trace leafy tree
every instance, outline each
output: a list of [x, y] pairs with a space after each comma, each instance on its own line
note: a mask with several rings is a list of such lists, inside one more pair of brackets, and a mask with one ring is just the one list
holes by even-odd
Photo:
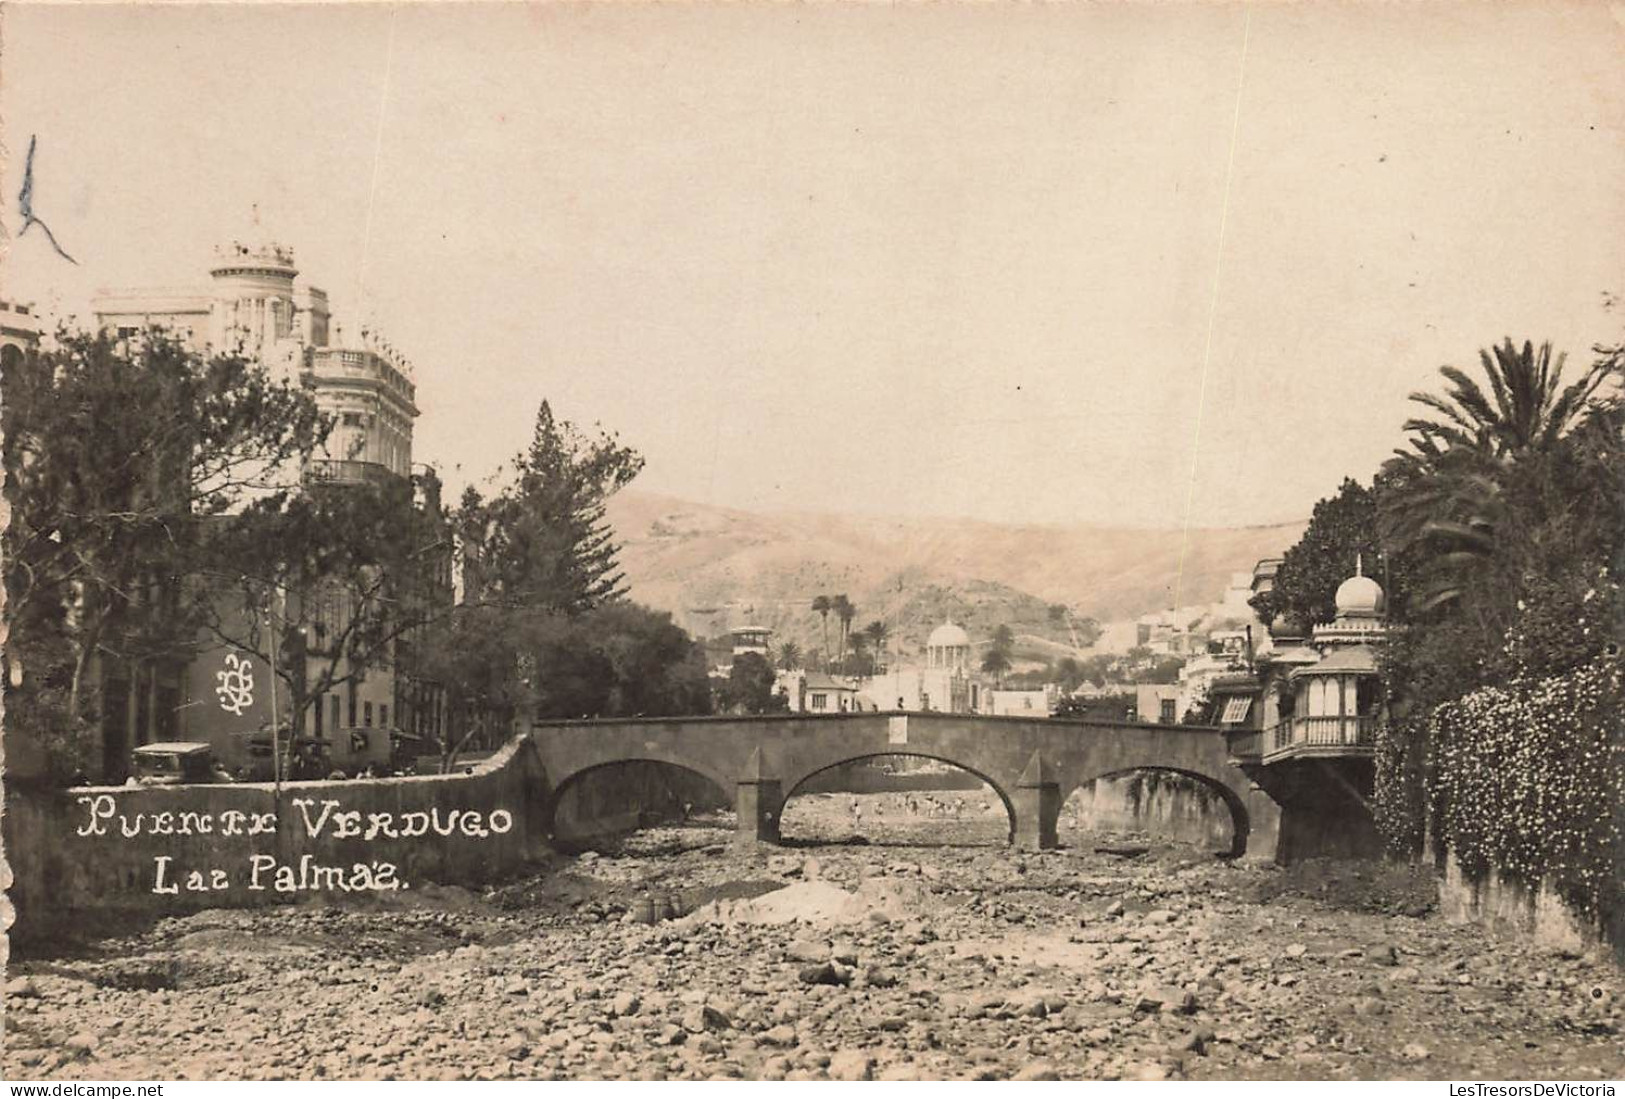
[[877, 619], [871, 621], [864, 629], [868, 644], [872, 647], [874, 662], [877, 666], [882, 663], [885, 653], [885, 646], [889, 636], [889, 629], [882, 620]]
[[803, 657], [799, 646], [793, 642], [787, 641], [780, 646], [777, 654], [778, 666], [781, 670], [792, 671], [802, 666]]
[[1250, 603], [1266, 626], [1281, 618], [1305, 629], [1335, 618], [1335, 594], [1339, 586], [1354, 573], [1357, 563], [1362, 563], [1366, 574], [1382, 582], [1391, 603], [1402, 598], [1405, 575], [1404, 559], [1385, 558], [1378, 518], [1380, 489], [1368, 489], [1355, 480], [1346, 478], [1335, 495], [1317, 502], [1302, 538], [1284, 554], [1272, 590], [1255, 595]]
[[787, 701], [774, 693], [775, 674], [771, 665], [759, 653], [740, 653], [734, 660], [727, 683], [722, 691], [724, 707], [737, 712], [758, 715], [784, 709]]
[[261, 366], [237, 356], [202, 357], [155, 330], [132, 342], [62, 331], [51, 346], [5, 357], [3, 367], [5, 496], [11, 512], [4, 538], [6, 596], [13, 650], [31, 657], [20, 686], [7, 683], [9, 705], [47, 705], [45, 694], [29, 702], [24, 696], [37, 681], [66, 727], [65, 742], [81, 741], [96, 719], [91, 668], [98, 661], [184, 660], [196, 633], [198, 587], [190, 579], [210, 554], [216, 520], [285, 485], [324, 436], [327, 427], [308, 391], [273, 379]]
[[370, 672], [394, 666], [398, 643], [450, 612], [450, 593], [433, 596], [434, 552], [442, 541], [441, 516], [415, 506], [412, 482], [402, 477], [359, 484], [312, 483], [293, 494], [265, 499], [222, 523], [214, 539], [214, 560], [203, 571], [202, 629], [217, 641], [258, 657], [283, 683], [284, 715], [295, 735], [309, 728], [311, 711], [329, 692], [364, 679]]

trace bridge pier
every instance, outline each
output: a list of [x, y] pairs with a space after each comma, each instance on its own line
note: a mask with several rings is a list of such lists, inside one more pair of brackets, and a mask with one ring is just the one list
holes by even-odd
[[737, 816], [735, 843], [739, 845], [752, 845], [764, 843], [777, 845], [780, 841], [780, 824], [784, 799], [781, 781], [765, 774], [761, 748], [756, 747], [737, 782], [736, 802]]
[[1062, 804], [1059, 782], [1054, 769], [1036, 751], [1017, 783], [1013, 803], [1015, 818], [1015, 843], [1019, 848], [1039, 850], [1055, 849], [1058, 845], [1058, 819]]

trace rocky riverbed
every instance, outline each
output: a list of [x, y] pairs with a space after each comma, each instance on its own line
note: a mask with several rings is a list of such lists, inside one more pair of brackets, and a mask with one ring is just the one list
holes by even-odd
[[1620, 972], [1604, 959], [1491, 940], [1477, 929], [1447, 925], [1432, 911], [1430, 882], [1403, 870], [1353, 863], [1278, 869], [1228, 863], [1195, 848], [1067, 830], [1064, 851], [1022, 855], [1003, 847], [1003, 811], [972, 793], [801, 796], [785, 816], [793, 847], [734, 852], [725, 815], [642, 832], [480, 892], [424, 886], [371, 903], [210, 912], [160, 922], [138, 933], [16, 960], [6, 978], [5, 1079], [523, 1078], [1022, 1079], [1613, 1079], [1624, 1063]]

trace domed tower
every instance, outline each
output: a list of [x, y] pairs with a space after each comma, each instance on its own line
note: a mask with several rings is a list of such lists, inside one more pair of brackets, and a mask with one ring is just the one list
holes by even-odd
[[1363, 575], [1363, 563], [1357, 555], [1355, 575], [1345, 580], [1335, 594], [1336, 617], [1331, 624], [1316, 627], [1312, 633], [1316, 646], [1331, 646], [1368, 643], [1382, 640], [1386, 633], [1383, 617], [1386, 600], [1384, 591], [1376, 581]]
[[280, 341], [294, 337], [296, 308], [294, 281], [298, 273], [291, 250], [273, 242], [251, 243], [236, 241], [216, 249], [215, 262], [211, 267], [214, 303], [211, 320], [211, 342], [217, 349], [242, 351], [262, 357]]
[[927, 667], [931, 669], [943, 669], [964, 672], [970, 667], [971, 643], [965, 630], [949, 620], [932, 631], [927, 642]]

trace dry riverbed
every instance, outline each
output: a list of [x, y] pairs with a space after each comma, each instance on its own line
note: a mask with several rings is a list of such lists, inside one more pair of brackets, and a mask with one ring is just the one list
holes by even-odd
[[1446, 924], [1432, 911], [1429, 883], [1402, 870], [1350, 863], [1282, 869], [1226, 863], [1194, 848], [1066, 830], [1064, 851], [1023, 855], [1004, 848], [1002, 809], [974, 793], [803, 796], [792, 803], [784, 825], [795, 846], [740, 854], [727, 847], [732, 819], [720, 816], [641, 833], [482, 892], [426, 887], [368, 903], [205, 913], [162, 921], [140, 933], [18, 960], [6, 977], [5, 1079], [576, 1078], [1258, 1078], [1615, 1079], [1624, 1063], [1620, 972], [1602, 958], [1555, 954]]

